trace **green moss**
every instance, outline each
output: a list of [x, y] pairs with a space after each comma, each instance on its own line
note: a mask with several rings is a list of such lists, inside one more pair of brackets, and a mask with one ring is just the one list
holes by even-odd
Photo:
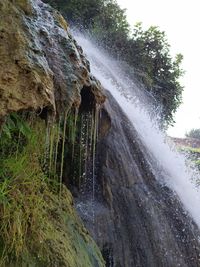
[[181, 150], [186, 152], [199, 153], [200, 153], [200, 148], [198, 148], [188, 147], [190, 146], [184, 147], [185, 146], [181, 147]]
[[[1, 254], [0, 265], [8, 267], [31, 266], [87, 267], [100, 266], [105, 266], [102, 257], [98, 248], [79, 219], [74, 209], [72, 196], [65, 186], [58, 183], [58, 175], [53, 171], [56, 157], [55, 153], [57, 141], [60, 137], [58, 128], [54, 125], [48, 131], [44, 122], [38, 118], [33, 119], [26, 116], [25, 121], [20, 118], [11, 116], [4, 128], [1, 136], [0, 185], [0, 250]], [[20, 146], [18, 150], [13, 150], [13, 146], [16, 148]], [[52, 177], [47, 176], [51, 171]]]
[[197, 163], [195, 164], [200, 165], [200, 159], [194, 162]]

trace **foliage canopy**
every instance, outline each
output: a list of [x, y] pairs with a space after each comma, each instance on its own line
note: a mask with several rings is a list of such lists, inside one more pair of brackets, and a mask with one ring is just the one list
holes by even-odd
[[194, 138], [199, 139], [200, 139], [200, 129], [191, 129], [187, 134], [186, 132], [186, 137]]

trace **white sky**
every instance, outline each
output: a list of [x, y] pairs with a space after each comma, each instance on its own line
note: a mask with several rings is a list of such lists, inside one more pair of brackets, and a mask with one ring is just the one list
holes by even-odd
[[174, 127], [169, 129], [168, 134], [172, 136], [184, 137], [186, 131], [188, 131], [192, 128], [200, 128], [200, 84], [199, 86], [200, 68], [199, 66], [200, 58], [200, 0], [117, 0], [121, 7], [127, 9], [126, 13], [130, 25], [134, 26], [136, 22], [143, 22], [144, 30], [153, 25], [159, 26], [160, 30], [165, 31], [168, 40], [171, 47], [171, 54], [182, 53], [184, 57], [182, 67], [186, 72], [181, 81], [185, 88], [183, 94], [183, 103], [180, 107], [175, 117], [176, 123]]

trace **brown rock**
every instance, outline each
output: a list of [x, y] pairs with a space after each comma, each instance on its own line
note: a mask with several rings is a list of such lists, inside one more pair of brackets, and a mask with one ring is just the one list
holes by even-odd
[[32, 2], [28, 0], [24, 0], [8, 1], [0, 0], [0, 103], [0, 118], [11, 112], [16, 112], [20, 110], [41, 110], [45, 107], [54, 114], [63, 112], [68, 109], [73, 105], [79, 107], [81, 100], [80, 92], [84, 86], [89, 87], [97, 102], [102, 103], [106, 97], [102, 93], [100, 86], [90, 73], [88, 63], [82, 53], [82, 49], [78, 46], [69, 33], [67, 24], [61, 15], [53, 9], [39, 0]]

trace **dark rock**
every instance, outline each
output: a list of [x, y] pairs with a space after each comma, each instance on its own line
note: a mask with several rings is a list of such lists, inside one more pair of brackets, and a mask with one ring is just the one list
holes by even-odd
[[123, 267], [131, 267], [136, 266], [140, 267], [181, 266], [200, 266], [200, 256], [199, 231], [196, 225], [183, 209], [182, 205], [175, 194], [169, 189], [158, 182], [155, 178], [145, 157], [146, 150], [133, 128], [114, 99], [109, 94], [109, 102], [107, 101], [104, 108], [112, 119], [110, 131], [100, 141], [98, 147], [98, 166], [96, 185], [94, 211], [95, 216], [93, 222], [87, 218], [83, 217], [85, 221], [86, 227], [90, 230], [101, 249], [108, 266]]

